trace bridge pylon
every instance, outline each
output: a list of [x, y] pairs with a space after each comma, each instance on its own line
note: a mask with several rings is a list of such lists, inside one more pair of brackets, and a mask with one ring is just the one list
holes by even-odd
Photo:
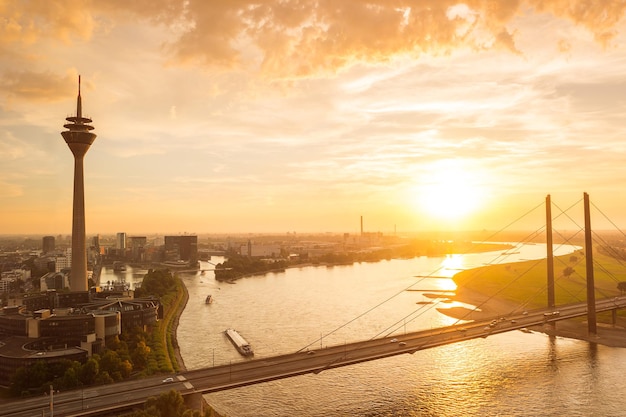
[[[586, 270], [587, 308], [588, 334], [593, 335], [597, 334], [596, 302], [595, 299], [595, 283], [593, 265], [592, 234], [591, 226], [589, 194], [584, 193], [585, 248]], [[548, 308], [552, 308], [556, 307], [555, 294], [554, 266], [552, 230], [551, 200], [550, 195], [546, 196], [546, 231], [547, 253], [547, 304]]]
[[552, 308], [556, 306], [555, 298], [555, 290], [554, 267], [553, 241], [552, 232], [551, 198], [551, 196], [547, 194], [546, 201], [546, 231], [547, 253], [547, 307]]
[[587, 295], [587, 309], [588, 331], [589, 334], [597, 334], [596, 308], [595, 295], [595, 288], [593, 264], [593, 259], [591, 227], [589, 195], [585, 192], [584, 195], [584, 206], [585, 228], [585, 247], [586, 269]]

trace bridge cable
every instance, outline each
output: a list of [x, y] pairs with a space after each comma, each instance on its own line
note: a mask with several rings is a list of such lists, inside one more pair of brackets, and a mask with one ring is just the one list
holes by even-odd
[[[387, 336], [394, 333], [401, 327], [406, 325], [406, 321], [410, 318], [409, 323], [415, 320], [433, 308], [437, 308], [438, 305], [444, 302], [443, 300], [439, 300], [427, 309], [420, 312], [422, 310], [423, 306], [413, 311], [391, 325], [370, 339], [376, 338], [386, 333]], [[543, 225], [541, 228], [533, 232], [521, 240], [522, 241], [517, 244], [521, 246], [527, 242], [533, 241], [539, 233], [545, 229]], [[499, 264], [499, 258], [502, 257], [502, 252], [488, 264]], [[477, 306], [473, 310], [469, 310], [466, 316], [457, 320], [455, 324], [461, 321], [465, 317], [481, 307]], [[472, 269], [476, 274], [477, 269], [473, 268]], [[504, 230], [503, 228], [498, 233]], [[497, 233], [491, 236], [494, 237]], [[414, 314], [416, 316], [411, 318]]]
[[[503, 291], [507, 289], [532, 270], [536, 266], [544, 260], [540, 259], [529, 267], [526, 271], [524, 271], [520, 274], [511, 282], [506, 285], [494, 294], [478, 305], [472, 310], [468, 310], [468, 312], [456, 321], [455, 324], [459, 323], [460, 321], [464, 320], [474, 312], [478, 310], [485, 305], [491, 300], [502, 293]], [[525, 307], [527, 305], [541, 293], [545, 293], [547, 289], [541, 289], [533, 295], [523, 303], [521, 307]], [[513, 313], [519, 309], [518, 307], [509, 313], [509, 314]], [[566, 213], [562, 211], [557, 217], [557, 218]], [[569, 210], [578, 203], [576, 203], [567, 209]], [[477, 276], [480, 270], [476, 270], [476, 274]], [[563, 246], [561, 243], [557, 249]], [[537, 230], [542, 230], [545, 228], [543, 227]]]
[[[490, 300], [512, 285], [543, 260], [539, 260], [527, 270], [492, 296], [478, 306], [475, 307], [474, 310], [469, 310], [467, 314], [461, 318], [460, 318], [453, 324], [457, 324], [474, 311], [478, 309]], [[564, 215], [580, 228], [573, 236], [567, 237], [563, 236], [561, 233], [557, 232], [563, 239], [564, 243], [562, 243], [556, 248], [558, 249], [572, 240], [584, 229], [573, 220], [567, 213], [571, 208], [578, 204], [581, 200], [573, 204], [566, 210], [561, 210], [561, 212], [555, 219], [563, 215]], [[568, 293], [574, 299], [581, 301], [579, 296], [581, 292], [587, 288], [583, 285], [581, 288], [576, 294], [572, 293], [569, 289], [560, 284], [561, 279], [565, 278], [565, 274], [558, 278], [556, 282], [561, 290]], [[389, 331], [388, 335], [396, 331], [400, 328], [399, 324], [403, 321], [406, 326], [406, 319], [411, 317], [414, 314], [420, 310], [418, 309], [407, 315], [386, 329], [384, 330]], [[601, 265], [596, 262], [593, 263], [605, 271], [606, 274], [616, 279], [613, 275]], [[527, 305], [538, 295], [536, 294], [524, 302], [523, 306]], [[607, 294], [600, 288], [595, 288], [602, 296], [607, 297]], [[545, 294], [546, 289], [541, 289], [539, 293]], [[611, 247], [598, 236], [598, 238], [604, 242], [606, 247]], [[574, 266], [579, 265], [582, 260], [581, 258]], [[566, 264], [558, 257], [557, 258], [562, 264]], [[411, 319], [410, 321], [414, 320], [422, 314], [419, 315]], [[575, 274], [584, 279], [579, 273]], [[617, 258], [617, 261], [621, 264], [621, 260]], [[442, 302], [438, 301], [435, 305], [435, 306]], [[399, 326], [392, 329], [390, 329], [394, 326]], [[614, 226], [616, 225], [608, 219]], [[517, 308], [511, 312], [517, 311]], [[384, 332], [381, 332], [377, 337]], [[556, 204], [554, 205], [560, 209]]]
[[[434, 308], [435, 308], [444, 301], [440, 300], [424, 309], [423, 305], [391, 325], [371, 338], [370, 340], [379, 337], [385, 333], [388, 336], [397, 330], [402, 326], [406, 325], [406, 319], [416, 314], [416, 316], [409, 320], [409, 323], [415, 320]], [[530, 210], [507, 225], [491, 235], [487, 239], [482, 241], [481, 243], [489, 242], [494, 237], [531, 213], [543, 205], [543, 202]], [[500, 258], [504, 256], [505, 258], [509, 255], [503, 255], [503, 253], [499, 253], [489, 264], [497, 264]], [[533, 240], [528, 238], [530, 236], [535, 237], [538, 231], [535, 231], [523, 239], [522, 238], [521, 244]], [[470, 248], [467, 252], [459, 254], [462, 255], [472, 253]], [[393, 330], [393, 326], [397, 326]], [[540, 230], [544, 228], [543, 226]]]
[[[426, 275], [407, 287], [399, 291], [360, 314], [356, 316], [352, 319], [329, 332], [299, 349], [297, 352], [303, 351], [305, 349], [320, 342], [323, 337], [327, 337], [335, 333], [350, 324], [395, 298], [407, 291], [425, 279], [434, 275], [443, 269], [443, 265]], [[488, 237], [490, 239], [496, 236], [536, 210], [545, 203], [542, 202], [514, 220]], [[471, 249], [477, 246], [479, 246], [476, 244], [460, 255], [471, 253]], [[427, 311], [431, 309], [428, 307]], [[500, 254], [499, 257], [503, 255]]]

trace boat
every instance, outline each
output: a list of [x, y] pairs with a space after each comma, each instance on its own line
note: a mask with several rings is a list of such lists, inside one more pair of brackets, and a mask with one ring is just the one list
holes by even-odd
[[244, 356], [253, 356], [254, 354], [252, 349], [248, 342], [235, 330], [231, 328], [225, 330], [226, 337], [227, 336], [239, 352], [241, 354]]
[[113, 268], [114, 272], [122, 272], [126, 271], [126, 266], [124, 263], [116, 261], [115, 263], [114, 261]]
[[184, 260], [177, 260], [175, 261], [166, 261], [161, 264], [168, 267], [178, 268], [189, 267], [189, 262]]
[[209, 304], [213, 302], [213, 299], [211, 294], [208, 294], [205, 300], [206, 305], [207, 304]]

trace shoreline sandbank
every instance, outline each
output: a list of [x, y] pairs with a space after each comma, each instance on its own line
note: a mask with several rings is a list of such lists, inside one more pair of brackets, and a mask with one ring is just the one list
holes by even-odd
[[[597, 322], [597, 334], [589, 334], [587, 321], [574, 319], [558, 321], [554, 327], [550, 325], [539, 325], [528, 328], [531, 330], [553, 336], [586, 341], [612, 347], [626, 348], [626, 320], [618, 317], [618, 322], [614, 325], [612, 324]], [[475, 291], [459, 287], [454, 296], [450, 297], [451, 300], [479, 307], [478, 311], [463, 307], [455, 307], [438, 310], [443, 314], [456, 319], [467, 320], [480, 320], [521, 313], [521, 308], [516, 304], [499, 299], [490, 297]]]

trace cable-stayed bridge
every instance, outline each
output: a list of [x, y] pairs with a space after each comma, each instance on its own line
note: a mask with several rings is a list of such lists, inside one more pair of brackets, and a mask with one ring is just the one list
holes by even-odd
[[[393, 335], [313, 350], [306, 348], [298, 352], [256, 359], [179, 373], [172, 381], [153, 378], [70, 391], [54, 395], [54, 414], [60, 416], [97, 415], [142, 404], [149, 397], [157, 395], [166, 390], [175, 389], [190, 399], [196, 398], [205, 393], [230, 389], [310, 373], [318, 373], [331, 369], [403, 354], [411, 354], [425, 349], [506, 332], [540, 326], [549, 326], [559, 321], [584, 316], [595, 325], [595, 313], [610, 311], [615, 318], [618, 310], [626, 307], [626, 297], [612, 296], [596, 300], [594, 295], [592, 305], [588, 299], [576, 303], [529, 310], [518, 308], [513, 313], [432, 329], [397, 335]], [[20, 416], [37, 415], [48, 407], [49, 398], [31, 398], [5, 406], [0, 412], [0, 416]], [[587, 263], [594, 257], [587, 251]], [[586, 238], [585, 249], [592, 248]], [[586, 234], [590, 234], [590, 227], [585, 227]], [[594, 331], [590, 323], [589, 332]]]
[[[160, 395], [164, 390], [175, 389], [184, 396], [197, 397], [202, 394], [230, 389], [310, 373], [316, 374], [331, 369], [403, 354], [411, 354], [418, 351], [458, 342], [541, 325], [550, 325], [559, 321], [587, 315], [587, 303], [577, 303], [568, 305], [522, 312], [516, 315], [503, 316], [417, 332], [327, 347], [317, 350], [304, 350], [300, 352], [256, 359], [179, 373], [174, 379], [152, 378], [75, 390], [54, 395], [54, 416], [74, 416], [103, 415], [142, 404], [150, 397]], [[0, 411], [0, 416], [29, 416], [38, 415], [49, 407], [49, 398], [39, 397], [6, 404]], [[626, 297], [616, 297], [596, 301], [596, 312], [613, 311], [626, 307]]]

